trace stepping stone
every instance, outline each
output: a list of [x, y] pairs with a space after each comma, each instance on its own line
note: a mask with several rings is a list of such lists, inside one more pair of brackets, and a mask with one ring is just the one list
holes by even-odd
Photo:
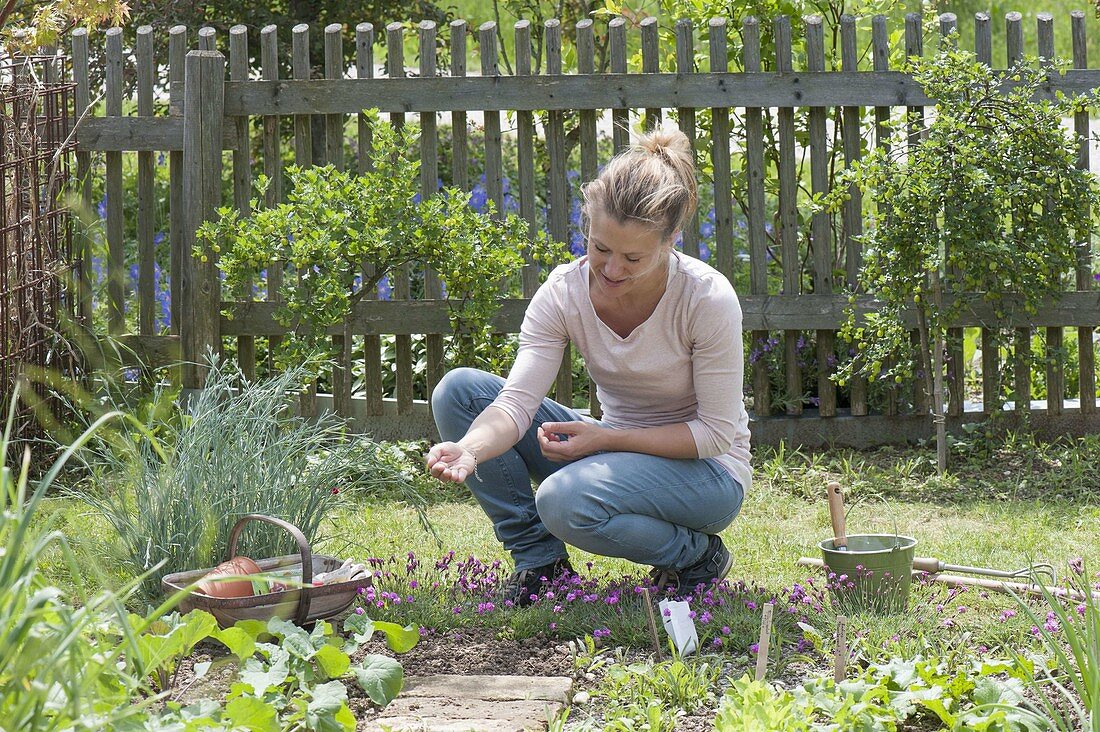
[[550, 719], [562, 709], [570, 697], [573, 685], [572, 679], [564, 677], [434, 675], [408, 678], [401, 693], [366, 729], [373, 730], [452, 732], [520, 732], [546, 729]]

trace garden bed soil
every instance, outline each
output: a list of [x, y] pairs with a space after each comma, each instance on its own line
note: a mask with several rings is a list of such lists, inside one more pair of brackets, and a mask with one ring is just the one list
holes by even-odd
[[[406, 678], [442, 675], [562, 676], [575, 678], [573, 694], [586, 691], [593, 695], [593, 701], [573, 706], [565, 729], [577, 728], [583, 723], [602, 720], [600, 700], [593, 693], [603, 677], [601, 668], [592, 673], [576, 666], [567, 642], [540, 636], [519, 640], [499, 637], [499, 630], [487, 628], [458, 628], [425, 635], [417, 646], [403, 654], [396, 654], [386, 646], [381, 634], [361, 646], [353, 658], [353, 664], [369, 653], [394, 657], [402, 664]], [[225, 650], [219, 643], [204, 642], [197, 647], [195, 653], [181, 662], [176, 686], [178, 699], [186, 705], [203, 698], [223, 698], [237, 670]], [[368, 729], [381, 712], [355, 683], [348, 683], [349, 706], [357, 721], [357, 729]], [[745, 656], [724, 659], [714, 696], [716, 701], [737, 678], [754, 672], [754, 662]], [[716, 708], [703, 708], [691, 714], [684, 714], [677, 718], [675, 729], [679, 732], [701, 732], [713, 730]], [[811, 675], [822, 673], [824, 669], [797, 661], [785, 666], [779, 678], [769, 678], [771, 682], [786, 688], [795, 686]], [[938, 729], [933, 720], [917, 718], [902, 728], [909, 732]], [[203, 679], [193, 683], [193, 666], [204, 661], [214, 661], [213, 667]], [[647, 654], [637, 649], [629, 649], [622, 653], [622, 663], [646, 661]]]

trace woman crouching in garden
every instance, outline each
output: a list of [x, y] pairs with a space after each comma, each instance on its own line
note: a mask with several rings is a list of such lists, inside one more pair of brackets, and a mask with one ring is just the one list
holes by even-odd
[[[528, 605], [545, 585], [571, 569], [565, 545], [654, 567], [654, 581], [682, 595], [725, 577], [734, 561], [717, 533], [731, 524], [751, 483], [749, 423], [743, 401], [742, 313], [734, 289], [725, 277], [705, 263], [674, 250], [674, 243], [698, 204], [695, 171], [689, 143], [683, 133], [657, 131], [615, 157], [594, 180], [583, 186], [583, 224], [587, 238], [587, 256], [555, 268], [530, 302], [521, 329], [517, 357], [507, 379], [468, 367], [449, 371], [432, 394], [432, 409], [442, 442], [431, 448], [425, 460], [432, 474], [443, 481], [466, 482], [495, 527], [495, 535], [512, 555], [516, 571], [504, 585], [503, 600]], [[579, 350], [595, 383], [604, 418], [600, 422], [546, 398], [569, 341]]]

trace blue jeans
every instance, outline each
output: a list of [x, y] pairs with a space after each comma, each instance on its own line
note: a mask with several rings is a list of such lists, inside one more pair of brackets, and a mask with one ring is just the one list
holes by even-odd
[[[744, 488], [713, 459], [673, 459], [632, 452], [602, 452], [570, 462], [553, 462], [544, 457], [537, 441], [536, 428], [544, 422], [595, 421], [549, 399], [544, 399], [529, 429], [515, 445], [499, 457], [479, 463], [477, 476], [469, 476], [465, 482], [491, 521], [497, 538], [511, 554], [517, 570], [542, 566], [567, 556], [566, 543], [598, 555], [617, 557], [665, 569], [681, 569], [700, 561], [708, 546], [708, 536], [728, 527], [741, 509]], [[432, 411], [442, 440], [459, 441], [475, 418], [495, 399], [505, 383], [501, 377], [472, 368], [460, 368], [447, 373], [432, 394]], [[536, 492], [532, 488], [531, 478], [540, 483]]]

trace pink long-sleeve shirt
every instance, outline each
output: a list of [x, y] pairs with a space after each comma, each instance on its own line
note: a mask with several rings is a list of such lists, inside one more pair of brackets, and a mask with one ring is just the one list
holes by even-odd
[[666, 289], [653, 314], [624, 339], [598, 318], [589, 293], [589, 268], [586, 256], [555, 268], [530, 302], [521, 328], [518, 355], [503, 389], [492, 405], [508, 414], [517, 426], [517, 441], [530, 426], [534, 415], [556, 377], [567, 341], [572, 341], [585, 360], [603, 410], [602, 424], [612, 428], [643, 428], [685, 422], [690, 429], [700, 458], [714, 458], [748, 491], [752, 478], [748, 417], [743, 398], [744, 359], [741, 306], [731, 284], [723, 275], [698, 259], [672, 251]]

